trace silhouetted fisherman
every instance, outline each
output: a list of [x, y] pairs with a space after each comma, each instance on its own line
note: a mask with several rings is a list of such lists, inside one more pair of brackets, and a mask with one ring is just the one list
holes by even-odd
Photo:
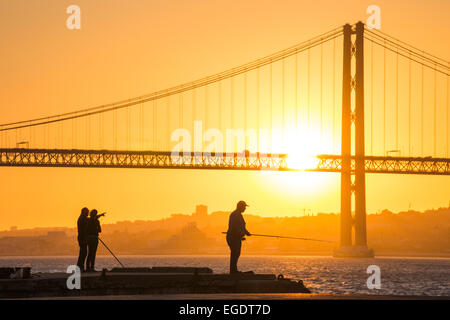
[[246, 209], [248, 205], [243, 201], [239, 201], [237, 204], [236, 210], [231, 213], [229, 219], [229, 225], [226, 238], [228, 245], [230, 248], [230, 274], [239, 273], [237, 269], [237, 264], [241, 251], [242, 239], [243, 241], [245, 235], [249, 236], [251, 235], [246, 228], [246, 224], [242, 214]]
[[83, 273], [85, 270], [85, 265], [87, 254], [88, 247], [87, 236], [87, 226], [89, 210], [89, 209], [85, 207], [81, 209], [81, 213], [77, 221], [78, 236], [79, 252], [78, 260], [77, 265]]
[[99, 240], [98, 241], [98, 236], [101, 232], [101, 228], [100, 223], [97, 216], [98, 212], [95, 209], [90, 212], [90, 217], [87, 224], [87, 235], [88, 247], [87, 268], [87, 272], [91, 272], [95, 271], [95, 262], [97, 249]]

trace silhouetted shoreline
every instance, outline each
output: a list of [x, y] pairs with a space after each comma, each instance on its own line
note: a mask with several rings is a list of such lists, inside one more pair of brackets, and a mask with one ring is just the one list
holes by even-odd
[[[227, 225], [229, 212], [220, 212], [213, 213], [173, 214], [166, 219], [142, 221], [121, 221], [108, 224], [106, 219], [102, 221], [102, 238], [115, 254], [136, 256], [145, 255], [227, 255], [229, 252], [223, 232]], [[380, 213], [368, 215], [368, 242], [375, 251], [376, 256], [407, 257], [450, 257], [450, 208], [440, 208], [423, 212], [407, 211], [396, 213], [384, 210]], [[250, 214], [246, 214], [246, 220], [254, 233], [282, 235], [296, 237], [304, 237], [334, 241], [331, 243], [272, 238], [248, 237], [245, 244], [245, 255], [257, 255], [330, 256], [339, 242], [339, 214], [332, 214], [319, 213], [314, 215], [307, 215], [296, 217], [263, 217]], [[0, 257], [11, 256], [75, 256], [78, 251], [75, 228], [59, 228], [12, 229], [8, 231], [0, 231]], [[103, 247], [99, 247], [99, 255], [109, 255]]]

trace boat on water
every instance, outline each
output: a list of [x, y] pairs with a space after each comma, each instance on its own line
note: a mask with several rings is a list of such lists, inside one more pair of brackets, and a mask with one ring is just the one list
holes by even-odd
[[76, 274], [60, 273], [32, 273], [30, 268], [1, 268], [0, 273], [0, 298], [19, 298], [52, 297], [127, 295], [172, 294], [181, 294], [200, 293], [204, 294], [225, 293], [310, 293], [301, 280], [297, 281], [286, 278], [281, 275], [267, 274], [256, 274], [252, 272], [246, 272], [234, 274], [214, 274], [211, 268], [203, 267], [199, 268], [193, 267], [166, 267], [130, 268], [122, 268], [104, 269], [100, 272], [93, 272], [81, 273], [76, 280]]

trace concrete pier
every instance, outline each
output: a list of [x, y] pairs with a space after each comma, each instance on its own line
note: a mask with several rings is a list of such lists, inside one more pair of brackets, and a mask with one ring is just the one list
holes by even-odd
[[129, 295], [176, 294], [207, 294], [230, 293], [311, 293], [300, 281], [294, 281], [270, 274], [240, 274], [232, 275], [226, 274], [174, 272], [154, 271], [134, 272], [111, 272], [111, 271], [81, 274], [81, 289], [68, 290], [67, 285], [67, 280], [70, 274], [62, 273], [40, 273], [34, 274], [28, 279], [0, 279], [0, 298], [23, 298], [46, 297], [59, 297]]

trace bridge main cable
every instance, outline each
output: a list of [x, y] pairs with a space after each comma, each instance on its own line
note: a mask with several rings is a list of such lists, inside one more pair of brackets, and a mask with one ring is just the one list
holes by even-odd
[[[420, 50], [385, 34], [379, 34], [370, 29], [366, 29], [365, 32], [366, 32], [365, 39], [366, 39], [396, 54], [422, 65], [428, 68], [448, 76], [450, 75], [450, 62], [447, 61]], [[408, 45], [411, 48], [407, 48]], [[385, 42], [381, 43], [380, 41]]]
[[370, 29], [366, 27], [365, 32], [383, 39], [394, 44], [395, 45], [411, 53], [414, 53], [420, 56], [429, 60], [433, 63], [439, 61], [445, 64], [449, 64], [449, 61], [436, 56], [419, 49], [410, 44], [400, 40], [385, 33], [380, 30]]
[[42, 125], [84, 117], [128, 107], [138, 104], [156, 100], [188, 91], [227, 79], [247, 72], [268, 65], [317, 46], [334, 39], [342, 35], [342, 27], [339, 27], [291, 47], [243, 65], [228, 70], [220, 73], [187, 83], [145, 95], [116, 102], [108, 104], [71, 112], [33, 119], [3, 124], [0, 124], [0, 132]]

